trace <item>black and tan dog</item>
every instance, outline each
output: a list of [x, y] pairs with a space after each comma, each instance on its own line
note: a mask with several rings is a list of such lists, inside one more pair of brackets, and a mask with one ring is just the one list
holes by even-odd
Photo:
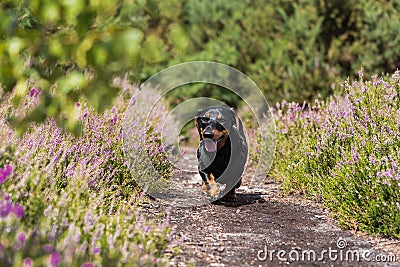
[[226, 185], [223, 195], [222, 202], [226, 202], [233, 203], [238, 202], [235, 191], [241, 184], [241, 178], [247, 158], [248, 151], [248, 147], [242, 123], [233, 109], [222, 106], [211, 106], [198, 111], [194, 120], [200, 136], [200, 144], [197, 151], [197, 157], [199, 162], [198, 169], [203, 181], [202, 190], [210, 196], [216, 198], [219, 196], [219, 188], [216, 182]]

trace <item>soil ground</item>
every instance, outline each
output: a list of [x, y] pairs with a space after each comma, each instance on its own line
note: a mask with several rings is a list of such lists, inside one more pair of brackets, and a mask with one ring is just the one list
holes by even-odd
[[[271, 181], [260, 188], [250, 188], [246, 186], [246, 176], [244, 182], [238, 190], [239, 207], [229, 207], [222, 205], [210, 204], [198, 207], [191, 207], [187, 208], [173, 207], [171, 213], [171, 223], [176, 226], [175, 236], [183, 238], [185, 246], [177, 256], [167, 251], [164, 256], [168, 259], [167, 266], [283, 266], [287, 265], [296, 266], [400, 266], [400, 240], [375, 237], [360, 233], [340, 229], [335, 221], [331, 219], [328, 212], [318, 203], [307, 200], [300, 196], [285, 196], [281, 194], [278, 183]], [[200, 180], [196, 173], [195, 166], [188, 166], [194, 170], [183, 174], [179, 183], [187, 183], [187, 186], [195, 186], [200, 187]], [[144, 209], [149, 214], [158, 212], [166, 208], [155, 201]], [[194, 165], [195, 159], [190, 156], [186, 165]]]

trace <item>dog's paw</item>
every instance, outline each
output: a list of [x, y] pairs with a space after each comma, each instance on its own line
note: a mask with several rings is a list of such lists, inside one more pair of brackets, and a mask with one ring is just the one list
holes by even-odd
[[218, 186], [217, 183], [213, 182], [207, 184], [203, 184], [202, 189], [202, 191], [208, 195], [209, 196], [214, 197], [212, 198], [217, 198], [219, 194], [220, 191]]
[[228, 194], [223, 197], [222, 200], [225, 206], [232, 207], [236, 207], [240, 206], [241, 203], [240, 202], [236, 195], [237, 194]]

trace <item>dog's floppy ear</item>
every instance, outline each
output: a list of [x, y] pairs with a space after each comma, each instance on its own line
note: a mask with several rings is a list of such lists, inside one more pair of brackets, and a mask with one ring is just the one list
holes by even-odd
[[203, 130], [200, 125], [199, 122], [200, 117], [196, 115], [195, 119], [194, 117], [194, 122], [196, 127], [198, 131], [199, 137], [200, 135], [200, 140], [203, 140]]
[[198, 130], [200, 130], [199, 126], [199, 122], [200, 114], [202, 113], [202, 109], [199, 109], [196, 114], [194, 120], [195, 125]]
[[197, 129], [199, 129], [199, 121], [198, 123], [199, 118], [197, 115], [194, 119], [194, 122]]
[[232, 126], [233, 128], [237, 130], [240, 125], [239, 120], [239, 118], [235, 110], [233, 109], [235, 108], [230, 108], [231, 114], [232, 112], [231, 116], [232, 122], [231, 120]]
[[[233, 115], [232, 118], [233, 122], [232, 123], [232, 128], [237, 134], [239, 138], [241, 144], [243, 148], [245, 148], [246, 150], [247, 151], [247, 144], [246, 138], [244, 132], [244, 128], [242, 122], [239, 118], [239, 117], [233, 108], [230, 109]], [[246, 151], [246, 154], [248, 153]]]
[[202, 109], [200, 109], [196, 114], [194, 120], [195, 125], [198, 131], [200, 138], [201, 141], [203, 138], [203, 132], [202, 134], [203, 129], [202, 129], [200, 124], [199, 122], [200, 116], [202, 112]]

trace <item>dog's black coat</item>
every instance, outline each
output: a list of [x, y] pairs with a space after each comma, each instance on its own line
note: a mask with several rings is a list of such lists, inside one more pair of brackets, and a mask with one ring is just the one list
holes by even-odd
[[[247, 158], [248, 151], [248, 147], [241, 120], [237, 116], [233, 109], [221, 106], [211, 106], [198, 111], [196, 115], [196, 125], [198, 129], [200, 137], [200, 144], [197, 152], [197, 156], [199, 163], [198, 170], [205, 183], [208, 179], [211, 172], [218, 183], [226, 184], [226, 189], [223, 194], [235, 194], [235, 189], [241, 185], [241, 178]], [[221, 130], [221, 125], [227, 130], [228, 134], [223, 146], [211, 153], [206, 150], [203, 143], [205, 129], [217, 129]], [[206, 117], [207, 121], [201, 119]]]

